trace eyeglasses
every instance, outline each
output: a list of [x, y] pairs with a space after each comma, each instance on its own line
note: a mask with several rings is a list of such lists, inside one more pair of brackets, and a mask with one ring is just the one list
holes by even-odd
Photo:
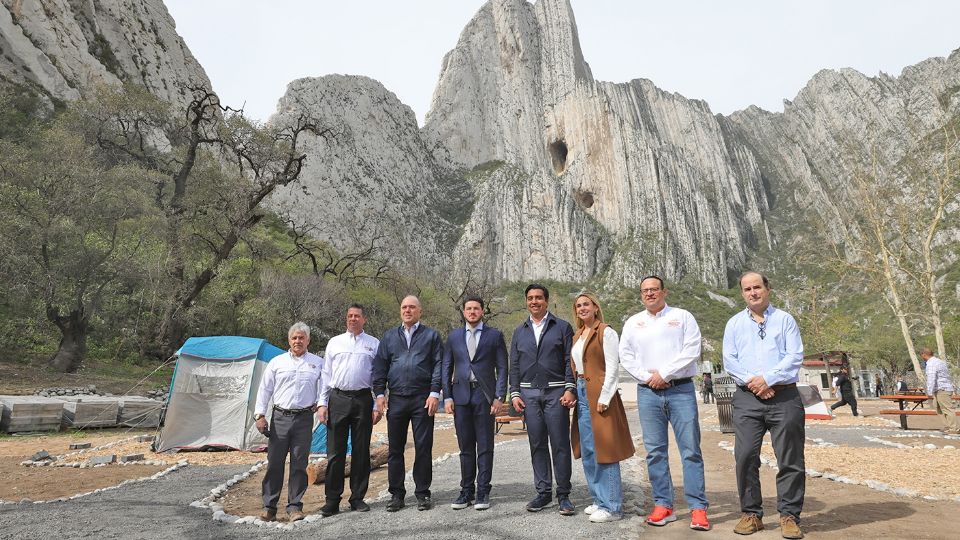
[[762, 321], [757, 323], [759, 328], [758, 333], [761, 340], [765, 339], [766, 333], [765, 328], [766, 322], [766, 318]]
[[641, 294], [652, 294], [661, 291], [661, 288], [657, 287], [653, 287], [655, 288], [648, 288], [640, 289]]

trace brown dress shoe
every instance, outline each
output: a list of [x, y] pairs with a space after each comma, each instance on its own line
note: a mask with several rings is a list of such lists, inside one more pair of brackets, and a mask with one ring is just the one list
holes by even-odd
[[298, 510], [291, 511], [293, 512], [288, 512], [288, 522], [294, 522], [305, 519], [305, 515], [302, 511]]
[[276, 517], [277, 513], [276, 510], [269, 509], [265, 509], [259, 517], [259, 519], [265, 522], [271, 522], [276, 521]]
[[764, 529], [763, 523], [761, 519], [758, 515], [750, 513], [744, 513], [741, 517], [734, 529], [734, 533], [742, 535], [749, 535]]
[[780, 517], [780, 525], [782, 537], [786, 539], [802, 539], [804, 535], [801, 530], [794, 517], [789, 515]]

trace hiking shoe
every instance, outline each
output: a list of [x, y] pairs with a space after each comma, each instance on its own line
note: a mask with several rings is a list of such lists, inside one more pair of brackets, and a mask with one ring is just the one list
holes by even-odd
[[691, 513], [691, 519], [690, 528], [694, 530], [709, 531], [711, 528], [705, 509], [694, 509]]
[[418, 498], [418, 505], [417, 507], [418, 511], [423, 511], [431, 509], [433, 505], [431, 499], [428, 495], [427, 497]]
[[575, 514], [575, 507], [567, 495], [558, 497], [559, 507], [559, 511], [560, 515], [569, 516]]
[[393, 497], [386, 507], [387, 512], [394, 512], [398, 511], [403, 508], [404, 508], [405, 504], [403, 499], [398, 497]]
[[588, 515], [590, 515], [597, 511], [599, 509], [598, 505], [594, 504], [591, 504], [584, 509], [584, 513]]
[[475, 510], [485, 510], [490, 508], [489, 495], [487, 494], [481, 494], [477, 496], [476, 502], [474, 506]]
[[621, 519], [621, 515], [617, 513], [613, 513], [606, 510], [606, 509], [599, 508], [590, 514], [589, 521], [594, 523], [598, 523], [611, 522]]
[[451, 504], [451, 508], [455, 510], [463, 509], [467, 507], [473, 503], [473, 499], [470, 495], [465, 492], [461, 492], [458, 498]]
[[260, 520], [266, 522], [271, 522], [276, 521], [277, 510], [273, 509], [266, 508], [263, 512], [259, 517]]
[[370, 506], [366, 503], [361, 500], [359, 501], [354, 501], [350, 502], [350, 507], [352, 511], [362, 512], [366, 512], [370, 511]]
[[780, 516], [780, 525], [782, 537], [786, 539], [802, 539], [804, 536], [796, 520], [792, 515]]
[[553, 501], [551, 495], [547, 494], [539, 494], [536, 498], [531, 501], [527, 504], [526, 509], [531, 512], [537, 512], [547, 507], [552, 506]]
[[338, 513], [339, 513], [339, 503], [333, 502], [327, 502], [322, 508], [321, 506], [320, 512], [323, 517], [329, 517]]
[[741, 517], [734, 529], [734, 533], [742, 535], [749, 535], [764, 529], [764, 526], [762, 520], [758, 515], [750, 513], [744, 513]]
[[305, 514], [300, 510], [295, 510], [288, 513], [288, 522], [294, 522], [302, 520], [305, 518]]
[[646, 523], [655, 526], [663, 526], [677, 519], [672, 508], [669, 508], [664, 506], [656, 505], [651, 513], [646, 517]]

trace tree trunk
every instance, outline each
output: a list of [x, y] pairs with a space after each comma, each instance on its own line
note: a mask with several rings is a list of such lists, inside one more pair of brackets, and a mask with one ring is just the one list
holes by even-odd
[[58, 350], [48, 361], [48, 366], [60, 372], [73, 373], [78, 370], [86, 354], [86, 341], [89, 322], [82, 309], [74, 309], [67, 316], [62, 316], [57, 309], [47, 306], [47, 318], [61, 330], [61, 338]]

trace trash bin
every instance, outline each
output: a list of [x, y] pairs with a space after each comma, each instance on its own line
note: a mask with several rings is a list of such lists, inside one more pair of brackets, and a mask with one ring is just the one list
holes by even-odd
[[722, 375], [713, 377], [714, 385], [714, 394], [718, 412], [718, 416], [721, 432], [726, 433], [734, 433], [733, 420], [733, 415], [732, 396], [736, 389], [736, 384], [730, 375], [722, 374]]

